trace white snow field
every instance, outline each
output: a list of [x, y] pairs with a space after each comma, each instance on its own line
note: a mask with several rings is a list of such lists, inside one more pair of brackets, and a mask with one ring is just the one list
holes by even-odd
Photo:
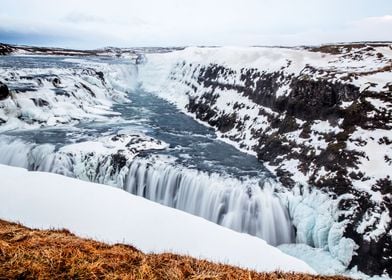
[[1, 182], [0, 187], [0, 218], [6, 220], [20, 223], [31, 228], [48, 229], [58, 229], [65, 228], [79, 236], [106, 242], [111, 244], [116, 243], [130, 244], [147, 253], [172, 252], [260, 271], [272, 271], [276, 270], [315, 273], [305, 262], [285, 254], [276, 248], [269, 245], [263, 240], [246, 234], [241, 234], [203, 219], [150, 201], [128, 193], [119, 189], [78, 180], [59, 175], [39, 172], [30, 172], [25, 169], [0, 165]]

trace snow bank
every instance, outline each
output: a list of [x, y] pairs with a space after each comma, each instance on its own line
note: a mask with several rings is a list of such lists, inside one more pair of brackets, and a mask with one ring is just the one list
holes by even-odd
[[259, 271], [270, 271], [277, 270], [315, 273], [312, 269], [303, 262], [287, 255], [258, 238], [235, 232], [186, 213], [160, 205], [117, 189], [48, 173], [30, 172], [24, 169], [0, 165], [0, 175], [2, 179], [0, 187], [0, 218], [21, 223], [29, 227], [46, 229], [53, 228], [67, 228], [77, 235], [111, 243], [119, 242], [133, 245], [147, 253], [171, 252], [252, 269]]

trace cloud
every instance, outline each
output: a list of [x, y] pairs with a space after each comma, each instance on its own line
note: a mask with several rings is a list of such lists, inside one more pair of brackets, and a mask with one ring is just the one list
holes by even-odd
[[[87, 0], [58, 0], [54, 1], [44, 0], [2, 0], [2, 11], [0, 11], [0, 41], [8, 40], [11, 44], [14, 37], [16, 43], [33, 44], [37, 41], [41, 44], [61, 46], [71, 46], [81, 48], [92, 48], [110, 45], [119, 46], [228, 45], [299, 45], [346, 41], [375, 40], [391, 40], [392, 20], [392, 12], [387, 9], [390, 0], [379, 0], [378, 5], [369, 0], [317, 0], [310, 2], [306, 0], [243, 0], [239, 1], [233, 0], [142, 0], [113, 0], [109, 1]], [[380, 10], [388, 15], [375, 16]], [[350, 13], [345, 12], [350, 9]]]
[[295, 30], [291, 32], [275, 34], [259, 34], [256, 40], [260, 42], [264, 42], [263, 45], [284, 45], [288, 46], [297, 45], [315, 45], [329, 43], [349, 42], [368, 41], [392, 41], [392, 15], [384, 15], [377, 17], [366, 17], [356, 20], [350, 21], [342, 25], [338, 28], [328, 29], [318, 27], [310, 26], [306, 29], [300, 30]]
[[367, 17], [350, 23], [348, 30], [352, 32], [359, 40], [362, 38], [367, 38], [364, 40], [392, 40], [392, 15], [383, 15], [385, 16], [373, 17]]
[[93, 15], [90, 15], [78, 12], [73, 12], [71, 13], [70, 13], [62, 19], [66, 22], [77, 23], [85, 23], [89, 22], [98, 23], [105, 23], [108, 21], [102, 17], [97, 16]]

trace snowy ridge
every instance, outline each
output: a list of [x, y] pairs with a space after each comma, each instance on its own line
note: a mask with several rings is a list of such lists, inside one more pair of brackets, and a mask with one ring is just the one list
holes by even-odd
[[215, 128], [222, 139], [245, 151], [257, 155], [278, 177], [283, 184], [291, 188], [297, 183], [314, 186], [324, 191], [332, 199], [338, 198], [337, 219], [346, 221], [341, 230], [343, 236], [354, 241], [356, 245], [350, 245], [354, 258], [342, 261], [370, 274], [392, 273], [392, 210], [390, 189], [392, 184], [390, 176], [392, 143], [392, 49], [390, 44], [369, 44], [365, 43], [311, 48], [189, 48], [184, 50], [165, 54], [146, 54], [146, 63], [139, 68], [139, 77], [143, 88], [175, 104], [187, 113]]
[[21, 223], [29, 227], [45, 229], [60, 228], [66, 228], [79, 236], [91, 238], [112, 244], [119, 242], [132, 245], [147, 253], [171, 252], [252, 269], [259, 271], [272, 271], [276, 270], [315, 273], [312, 269], [303, 262], [287, 255], [258, 238], [235, 232], [189, 214], [157, 204], [117, 189], [73, 179], [53, 174], [36, 172], [28, 172], [23, 169], [0, 165], [0, 172], [2, 179], [2, 183], [0, 187], [0, 218]]
[[137, 60], [137, 49], [130, 48], [126, 49], [122, 49], [113, 47], [108, 47], [100, 49], [90, 50], [79, 50], [59, 48], [38, 47], [32, 46], [14, 45], [4, 44], [0, 43], [0, 55], [10, 55], [8, 54], [17, 55], [32, 55], [36, 56], [40, 55], [51, 56], [71, 56], [82, 57], [80, 56], [89, 57], [95, 56], [106, 57], [122, 57]]

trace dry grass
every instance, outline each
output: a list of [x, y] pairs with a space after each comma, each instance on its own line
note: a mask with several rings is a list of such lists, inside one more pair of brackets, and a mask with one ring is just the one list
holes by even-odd
[[230, 266], [217, 264], [188, 257], [171, 254], [144, 254], [131, 246], [121, 245], [110, 245], [77, 237], [65, 230], [57, 231], [53, 230], [49, 231], [32, 230], [19, 225], [0, 220], [0, 279], [248, 279], [347, 279], [343, 277], [325, 277], [300, 274], [275, 272], [271, 273], [258, 273]]

